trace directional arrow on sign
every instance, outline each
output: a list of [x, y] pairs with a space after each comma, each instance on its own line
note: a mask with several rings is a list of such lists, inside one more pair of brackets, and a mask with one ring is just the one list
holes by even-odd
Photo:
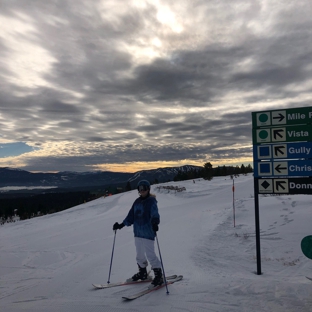
[[282, 185], [288, 183], [285, 181], [276, 181], [276, 191], [280, 191], [280, 188], [283, 190], [287, 189]]
[[285, 154], [283, 150], [287, 147], [284, 145], [276, 145], [278, 146], [274, 146], [274, 156], [279, 157], [277, 156], [281, 156]]
[[277, 137], [281, 138], [282, 139], [283, 139], [283, 135], [281, 133], [285, 132], [284, 131], [283, 129], [274, 129], [273, 132], [273, 137], [276, 141], [278, 139]]
[[273, 117], [273, 119], [278, 119], [278, 122], [280, 122], [284, 120], [285, 116], [283, 114], [279, 113], [278, 116]]
[[280, 167], [283, 165], [279, 164], [274, 168], [278, 173], [282, 173], [282, 170], [287, 170], [287, 167]]

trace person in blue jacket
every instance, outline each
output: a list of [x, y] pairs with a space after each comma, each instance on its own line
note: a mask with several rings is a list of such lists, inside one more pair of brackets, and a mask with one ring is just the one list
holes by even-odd
[[148, 262], [150, 263], [155, 276], [150, 287], [158, 286], [163, 284], [163, 276], [161, 268], [161, 263], [155, 252], [154, 244], [157, 230], [159, 229], [160, 217], [158, 210], [156, 196], [150, 193], [150, 183], [146, 180], [140, 180], [137, 186], [138, 191], [140, 196], [135, 200], [126, 218], [119, 224], [117, 221], [113, 226], [114, 231], [121, 229], [125, 226], [129, 226], [133, 225], [133, 229], [135, 238], [136, 254], [136, 260], [140, 271], [131, 277], [128, 281], [146, 280], [148, 277], [147, 270]]

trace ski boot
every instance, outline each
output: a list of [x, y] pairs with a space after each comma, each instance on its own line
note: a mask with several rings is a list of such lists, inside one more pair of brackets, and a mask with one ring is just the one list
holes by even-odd
[[152, 282], [151, 283], [148, 288], [150, 289], [158, 286], [161, 286], [164, 282], [161, 268], [156, 268], [154, 269], [153, 269], [155, 276]]
[[149, 277], [148, 276], [146, 268], [147, 267], [143, 268], [138, 265], [139, 271], [139, 272], [133, 275], [132, 278], [127, 279], [127, 281], [132, 281], [145, 280]]

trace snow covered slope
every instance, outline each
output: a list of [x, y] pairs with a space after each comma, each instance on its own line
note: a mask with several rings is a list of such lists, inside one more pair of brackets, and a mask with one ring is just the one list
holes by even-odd
[[[300, 241], [304, 236], [312, 234], [312, 218], [311, 197], [307, 195], [264, 196], [260, 198], [261, 253], [263, 276], [256, 275], [256, 254], [254, 221], [253, 176], [235, 178], [235, 197], [236, 227], [233, 226], [233, 205], [232, 180], [228, 177], [219, 177], [209, 181], [201, 180], [165, 183], [160, 185], [185, 187], [186, 191], [178, 192], [153, 186], [152, 191], [157, 197], [161, 219], [160, 230], [157, 235], [167, 275], [184, 274], [183, 280], [169, 287], [170, 294], [166, 296], [166, 290], [162, 289], [131, 302], [123, 302], [121, 296], [134, 293], [144, 288], [145, 284], [120, 287], [102, 290], [93, 290], [91, 283], [107, 283], [114, 234], [112, 227], [114, 222], [122, 222], [137, 195], [136, 190], [93, 201], [59, 213], [11, 224], [0, 227], [0, 310], [6, 312], [43, 312], [146, 311], [150, 312], [207, 311], [275, 311], [312, 312], [312, 282], [304, 277], [312, 275], [312, 261], [304, 257], [300, 249]], [[136, 271], [134, 241], [131, 227], [117, 231], [114, 257], [110, 282], [116, 282], [132, 276]]]

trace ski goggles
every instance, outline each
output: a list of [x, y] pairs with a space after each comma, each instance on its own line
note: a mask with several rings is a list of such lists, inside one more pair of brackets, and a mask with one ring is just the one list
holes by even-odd
[[144, 191], [150, 190], [148, 189], [150, 188], [146, 185], [140, 185], [139, 187], [138, 185], [138, 190], [139, 192]]

